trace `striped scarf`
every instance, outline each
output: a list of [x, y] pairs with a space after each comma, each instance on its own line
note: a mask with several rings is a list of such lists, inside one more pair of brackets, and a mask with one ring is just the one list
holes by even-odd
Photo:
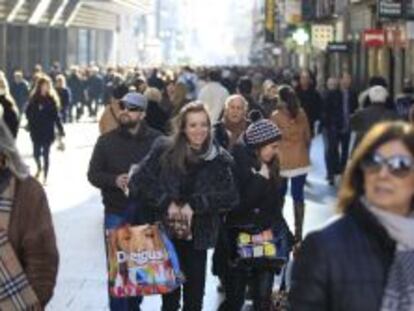
[[395, 214], [379, 209], [371, 204], [364, 198], [361, 200], [366, 207], [376, 218], [385, 229], [389, 235], [397, 244], [396, 250], [392, 264], [388, 273], [388, 278], [383, 297], [382, 304], [380, 311], [414, 311], [414, 215], [406, 217]]
[[30, 285], [12, 246], [9, 240], [8, 231], [15, 190], [15, 180], [12, 176], [7, 182], [8, 184], [4, 190], [0, 195], [0, 311], [19, 311], [23, 310], [28, 311], [33, 311], [42, 310], [35, 293]]

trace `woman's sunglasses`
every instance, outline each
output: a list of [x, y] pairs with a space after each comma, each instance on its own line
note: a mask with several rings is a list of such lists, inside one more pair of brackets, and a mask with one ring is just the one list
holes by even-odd
[[127, 110], [133, 112], [139, 112], [143, 111], [143, 109], [139, 107], [135, 106], [130, 106], [124, 102], [120, 101], [119, 104], [120, 111], [121, 110]]
[[364, 171], [372, 173], [376, 173], [380, 172], [383, 167], [386, 166], [389, 172], [394, 176], [402, 178], [408, 176], [414, 169], [414, 161], [412, 157], [401, 155], [397, 155], [386, 158], [377, 153], [373, 153], [364, 159], [361, 164], [361, 167]]

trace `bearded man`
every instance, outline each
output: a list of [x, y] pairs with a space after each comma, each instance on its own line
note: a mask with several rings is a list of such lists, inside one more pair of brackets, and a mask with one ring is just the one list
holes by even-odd
[[[125, 221], [126, 211], [128, 203], [127, 191], [128, 179], [128, 173], [132, 165], [139, 163], [148, 153], [153, 143], [161, 134], [147, 125], [144, 120], [146, 114], [147, 100], [144, 95], [134, 92], [129, 92], [123, 97], [119, 103], [119, 111], [117, 117], [119, 123], [119, 127], [99, 137], [94, 149], [90, 162], [88, 174], [88, 179], [90, 183], [101, 190], [105, 209], [104, 216], [104, 230], [116, 228]], [[139, 310], [141, 298], [117, 298], [109, 297], [110, 311]]]

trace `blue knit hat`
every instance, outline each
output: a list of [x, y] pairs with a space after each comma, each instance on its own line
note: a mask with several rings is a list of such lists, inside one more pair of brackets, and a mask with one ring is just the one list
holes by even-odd
[[269, 120], [262, 118], [262, 114], [257, 110], [253, 110], [249, 115], [250, 119], [252, 122], [246, 130], [245, 133], [245, 140], [247, 144], [255, 148], [264, 146], [279, 140], [282, 138], [281, 132], [279, 128], [275, 124]]

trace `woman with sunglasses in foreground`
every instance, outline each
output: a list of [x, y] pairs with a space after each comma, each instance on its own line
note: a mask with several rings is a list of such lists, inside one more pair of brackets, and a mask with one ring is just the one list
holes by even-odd
[[413, 126], [402, 122], [379, 124], [370, 130], [356, 150], [352, 160], [345, 173], [339, 196], [339, 209], [343, 213], [342, 217], [321, 230], [308, 235], [303, 244], [293, 269], [292, 285], [290, 300], [293, 311], [308, 310], [397, 311], [414, 311], [414, 130]]

